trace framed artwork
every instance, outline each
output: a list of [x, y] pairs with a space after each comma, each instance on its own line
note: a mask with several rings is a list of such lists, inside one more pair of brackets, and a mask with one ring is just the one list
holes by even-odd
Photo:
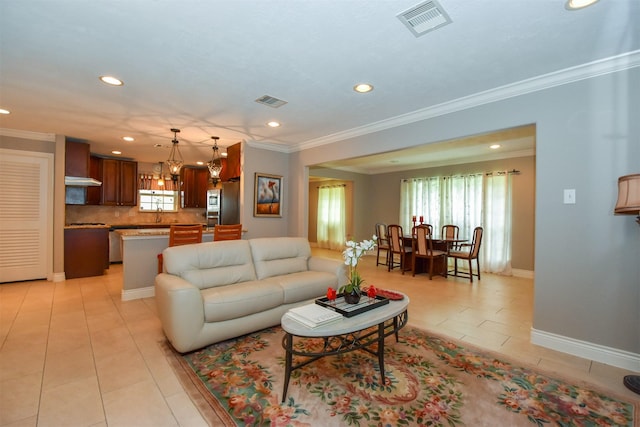
[[255, 184], [254, 189], [255, 193], [254, 200], [254, 217], [282, 217], [282, 193], [283, 177], [278, 175], [273, 175], [261, 173], [255, 173]]

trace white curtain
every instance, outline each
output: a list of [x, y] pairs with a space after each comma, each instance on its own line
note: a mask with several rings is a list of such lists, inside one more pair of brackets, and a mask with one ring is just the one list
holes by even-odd
[[442, 225], [451, 224], [459, 226], [459, 238], [472, 239], [474, 227], [482, 225], [482, 174], [475, 174], [474, 175], [447, 177], [443, 178], [441, 220], [441, 225], [434, 229], [436, 235], [439, 235]]
[[475, 174], [464, 176], [417, 178], [401, 180], [401, 202], [399, 223], [406, 235], [411, 230], [413, 216], [417, 216], [417, 223], [422, 215], [424, 222], [432, 225], [436, 236], [440, 236], [441, 226], [448, 224], [458, 225], [460, 238], [472, 239], [474, 228], [481, 225], [484, 229], [480, 258], [481, 270], [506, 275], [511, 275], [511, 175], [503, 172], [494, 174]]
[[484, 215], [484, 226], [485, 232], [481, 249], [481, 263], [486, 271], [497, 274], [512, 276], [511, 259], [511, 240], [512, 208], [511, 204], [512, 198], [511, 190], [512, 175], [506, 173], [492, 174], [488, 175], [485, 180]]
[[317, 237], [317, 243], [320, 248], [326, 248], [334, 250], [339, 249], [343, 249], [346, 241], [345, 208], [345, 189], [344, 185], [338, 185], [336, 186], [324, 186], [319, 188], [318, 195]]
[[441, 185], [440, 178], [435, 178], [418, 178], [403, 180], [401, 182], [401, 197], [400, 216], [398, 224], [402, 226], [404, 234], [410, 234], [413, 225], [412, 218], [416, 215], [416, 224], [420, 223], [420, 217], [423, 217], [423, 222], [433, 225], [435, 231], [440, 221], [441, 191]]

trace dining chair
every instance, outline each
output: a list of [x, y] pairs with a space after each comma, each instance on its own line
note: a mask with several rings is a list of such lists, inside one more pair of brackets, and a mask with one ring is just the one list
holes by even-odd
[[[471, 283], [473, 282], [473, 276], [477, 276], [480, 281], [480, 277], [479, 255], [483, 234], [483, 227], [475, 227], [473, 234], [473, 238], [471, 243], [464, 243], [459, 245], [460, 250], [452, 251], [449, 252], [448, 256], [454, 260], [454, 276], [469, 278]], [[468, 261], [469, 270], [468, 272], [462, 271], [458, 271], [457, 263], [458, 259]], [[477, 272], [475, 275], [473, 272], [472, 260], [476, 259]]]
[[447, 252], [433, 249], [432, 230], [433, 228], [424, 224], [414, 227], [415, 233], [413, 236], [413, 250], [412, 275], [415, 276], [416, 272], [416, 267], [418, 259], [426, 259], [429, 265], [429, 279], [432, 280], [435, 261], [441, 259], [443, 263], [442, 273], [444, 277], [447, 277]]
[[225, 225], [219, 224], [214, 227], [214, 234], [213, 239], [214, 241], [231, 240], [237, 240], [242, 238], [242, 224], [229, 224]]
[[[389, 243], [389, 239], [387, 233], [387, 225], [383, 223], [376, 223], [375, 228], [375, 234], [377, 237], [377, 251], [376, 266], [381, 265], [388, 265], [389, 255], [389, 250], [390, 248]], [[379, 262], [381, 250], [385, 251], [385, 262], [381, 263]]]
[[[459, 239], [459, 227], [455, 225], [447, 224], [449, 225], [443, 225], [441, 231], [441, 239], [452, 239], [456, 240]], [[448, 242], [447, 247], [448, 251], [452, 250], [459, 250], [459, 243], [453, 242]]]
[[[388, 226], [387, 230], [389, 238], [389, 245], [390, 245], [388, 261], [388, 271], [390, 271], [396, 267], [400, 267], [402, 274], [411, 269], [407, 267], [407, 257], [410, 257], [413, 249], [404, 245], [403, 230], [400, 225], [393, 224]], [[395, 262], [397, 254], [399, 262]]]
[[[169, 246], [175, 246], [198, 243], [202, 242], [203, 225], [198, 224], [196, 225], [171, 225], [169, 233]], [[158, 261], [158, 274], [163, 273], [163, 257], [161, 252], [157, 257]]]

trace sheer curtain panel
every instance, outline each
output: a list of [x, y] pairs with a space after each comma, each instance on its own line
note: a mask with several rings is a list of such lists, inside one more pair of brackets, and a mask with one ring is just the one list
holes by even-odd
[[338, 185], [336, 186], [324, 186], [319, 188], [318, 195], [317, 239], [318, 246], [321, 248], [326, 248], [334, 250], [339, 249], [343, 249], [346, 241], [345, 208], [345, 189], [344, 185]]
[[511, 192], [512, 174], [506, 173], [490, 174], [485, 177], [484, 223], [485, 233], [481, 249], [483, 264], [483, 271], [504, 275], [512, 275], [511, 260], [511, 245], [512, 233], [511, 228], [512, 220], [512, 197]]

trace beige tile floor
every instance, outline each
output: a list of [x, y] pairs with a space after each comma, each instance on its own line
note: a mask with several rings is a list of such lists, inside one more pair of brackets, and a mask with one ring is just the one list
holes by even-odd
[[[201, 426], [205, 423], [185, 393], [167, 362], [159, 343], [163, 337], [153, 298], [124, 302], [120, 301], [122, 265], [112, 265], [105, 276], [69, 280], [57, 283], [35, 281], [0, 285], [0, 426]], [[401, 275], [397, 269], [389, 274], [384, 266], [375, 267], [375, 258], [366, 256], [359, 267], [363, 277], [376, 286], [403, 291], [410, 296], [410, 324], [443, 334], [541, 368], [594, 383], [635, 400], [638, 396], [625, 389], [621, 381], [626, 371], [599, 363], [546, 349], [529, 343], [533, 302], [533, 280], [483, 275], [482, 280], [471, 285], [464, 279], [435, 277], [432, 282], [425, 276]], [[340, 252], [314, 250], [315, 253], [340, 258]]]

